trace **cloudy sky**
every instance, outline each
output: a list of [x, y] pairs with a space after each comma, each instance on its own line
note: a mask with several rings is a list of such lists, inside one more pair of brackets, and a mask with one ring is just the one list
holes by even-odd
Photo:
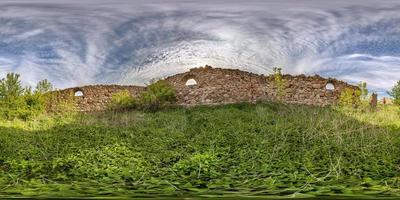
[[296, 74], [319, 74], [325, 77], [333, 77], [353, 83], [364, 81], [368, 83], [371, 91], [376, 91], [382, 95], [400, 79], [400, 1], [346, 0], [245, 0], [107, 0], [0, 0], [0, 78], [8, 72], [16, 72], [21, 74], [25, 84], [33, 84], [42, 79], [49, 79], [58, 89], [78, 85], [111, 83], [124, 84], [143, 84], [154, 78], [161, 78], [207, 64], [217, 67], [228, 68], [236, 68], [257, 73], [268, 74], [274, 66], [282, 67], [285, 73]]

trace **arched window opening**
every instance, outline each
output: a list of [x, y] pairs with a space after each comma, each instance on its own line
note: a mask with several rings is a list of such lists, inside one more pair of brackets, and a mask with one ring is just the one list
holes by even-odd
[[76, 91], [74, 94], [75, 97], [83, 97], [84, 96], [83, 92], [79, 90], [80, 91]]
[[327, 89], [325, 90], [331, 91], [335, 90], [335, 86], [331, 83], [328, 83], [325, 88]]
[[185, 84], [187, 86], [192, 86], [197, 85], [197, 81], [192, 78], [190, 79], [188, 79]]

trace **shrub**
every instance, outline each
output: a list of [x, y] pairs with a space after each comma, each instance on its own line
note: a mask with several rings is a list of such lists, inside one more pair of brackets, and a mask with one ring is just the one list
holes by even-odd
[[356, 90], [348, 88], [345, 89], [345, 90], [341, 92], [339, 100], [339, 105], [343, 107], [351, 107], [356, 108], [361, 105], [360, 96], [361, 94], [360, 90]]
[[35, 91], [30, 87], [23, 88], [21, 83], [19, 74], [12, 73], [8, 73], [5, 78], [0, 80], [0, 113], [1, 117], [10, 120], [18, 118], [25, 120], [42, 113], [45, 111], [46, 103], [48, 101], [47, 96], [43, 93], [50, 91], [52, 87], [50, 83], [46, 80], [40, 81], [37, 86]]
[[73, 114], [76, 112], [75, 105], [74, 93], [71, 92], [71, 93], [66, 96], [61, 93], [58, 91], [53, 91], [53, 92], [45, 94], [46, 98], [46, 102], [45, 107], [46, 112], [56, 115], [64, 115], [62, 116]]
[[127, 90], [123, 90], [112, 95], [112, 97], [109, 107], [112, 110], [121, 110], [132, 109], [136, 107], [137, 105], [137, 103], [134, 97], [131, 96], [129, 91]]
[[396, 105], [400, 105], [400, 81], [398, 81], [394, 87], [393, 87], [389, 93], [389, 95], [393, 97], [394, 98], [394, 102]]
[[274, 75], [274, 82], [275, 86], [277, 89], [277, 97], [279, 101], [282, 101], [285, 95], [285, 87], [286, 83], [282, 76], [282, 72], [281, 74], [282, 69], [280, 68], [275, 67], [274, 69], [273, 67]]
[[147, 86], [147, 88], [145, 92], [143, 92], [140, 98], [140, 104], [141, 108], [145, 110], [152, 111], [158, 110], [162, 108], [175, 102], [176, 100], [176, 92], [173, 87], [168, 84], [165, 80], [160, 80]]

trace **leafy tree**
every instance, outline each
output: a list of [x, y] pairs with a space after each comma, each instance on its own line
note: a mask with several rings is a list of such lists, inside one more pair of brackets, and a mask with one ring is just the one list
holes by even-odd
[[37, 84], [35, 92], [43, 94], [49, 92], [53, 90], [53, 87], [51, 83], [46, 79], [43, 80], [38, 82], [38, 84]]
[[46, 107], [46, 103], [50, 101], [43, 93], [50, 91], [52, 87], [50, 83], [46, 80], [39, 82], [34, 93], [31, 87], [23, 88], [21, 83], [19, 74], [12, 73], [8, 73], [5, 78], [0, 80], [0, 117], [2, 117], [10, 120], [18, 118], [25, 120], [44, 112]]
[[400, 81], [398, 81], [394, 87], [393, 87], [389, 93], [389, 95], [393, 97], [394, 98], [394, 102], [396, 105], [400, 105]]
[[24, 89], [22, 86], [20, 79], [20, 75], [18, 74], [13, 73], [9, 73], [5, 76], [7, 77], [0, 80], [0, 99], [4, 99], [3, 100], [7, 99], [11, 99], [19, 97], [24, 94]]
[[360, 98], [363, 100], [367, 100], [368, 98], [368, 94], [369, 92], [367, 87], [367, 83], [365, 82], [359, 82], [358, 86], [360, 90]]

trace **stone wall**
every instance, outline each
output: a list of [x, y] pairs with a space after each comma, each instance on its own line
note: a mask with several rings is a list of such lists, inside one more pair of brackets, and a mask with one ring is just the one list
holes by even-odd
[[73, 98], [78, 111], [86, 112], [93, 111], [98, 111], [105, 110], [111, 101], [112, 95], [116, 93], [124, 90], [128, 90], [132, 96], [139, 96], [141, 92], [145, 89], [145, 87], [137, 86], [130, 86], [108, 85], [94, 85], [92, 86], [85, 86], [81, 87], [69, 88], [64, 90], [58, 91], [60, 95], [60, 98], [64, 99], [68, 99]]
[[[240, 102], [253, 102], [260, 100], [275, 101], [279, 99], [287, 103], [321, 106], [332, 105], [338, 102], [341, 92], [347, 87], [358, 91], [357, 87], [335, 79], [326, 79], [319, 76], [309, 76], [301, 75], [297, 76], [283, 75], [284, 91], [282, 96], [278, 96], [278, 89], [275, 83], [273, 75], [266, 76], [238, 70], [213, 68], [208, 66], [201, 68], [196, 68], [192, 69], [188, 72], [172, 76], [165, 79], [177, 90], [178, 104], [183, 105], [216, 104], [222, 104]], [[198, 83], [187, 87], [186, 82], [192, 78]], [[333, 86], [334, 90], [329, 90], [325, 87], [329, 84]]]
[[[284, 90], [283, 95], [278, 95], [278, 89], [272, 75], [266, 76], [238, 70], [228, 69], [213, 68], [209, 66], [194, 68], [187, 72], [171, 76], [165, 79], [168, 83], [176, 89], [177, 93], [177, 104], [186, 106], [222, 104], [244, 102], [255, 102], [259, 100], [272, 101], [280, 100], [286, 103], [311, 105], [318, 106], [323, 106], [336, 104], [342, 91], [346, 88], [358, 90], [357, 87], [335, 79], [326, 79], [319, 76], [309, 76], [301, 75], [297, 76], [287, 75], [282, 76], [284, 84], [283, 87]], [[83, 111], [95, 111], [104, 110], [110, 101], [113, 94], [119, 91], [127, 89], [134, 96], [138, 96], [146, 87], [134, 86], [99, 85], [97, 86], [87, 86], [67, 89], [60, 92], [63, 94], [74, 94], [79, 91], [83, 92], [83, 96], [75, 97], [78, 110]], [[332, 87], [327, 89], [327, 85]]]

